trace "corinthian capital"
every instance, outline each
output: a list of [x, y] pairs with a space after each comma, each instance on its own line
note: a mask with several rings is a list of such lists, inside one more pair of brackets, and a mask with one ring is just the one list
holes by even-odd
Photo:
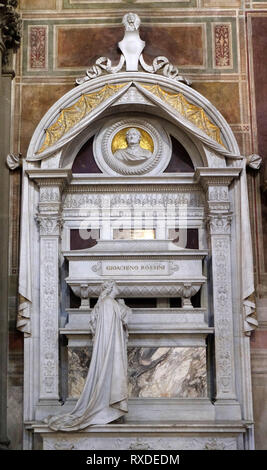
[[60, 235], [63, 222], [61, 216], [54, 215], [49, 216], [45, 216], [37, 215], [36, 220], [39, 225], [40, 231], [40, 235], [43, 236], [58, 236]]
[[207, 219], [210, 231], [210, 234], [230, 234], [230, 229], [231, 225], [232, 217], [231, 213], [227, 212], [229, 213], [211, 213], [209, 214]]

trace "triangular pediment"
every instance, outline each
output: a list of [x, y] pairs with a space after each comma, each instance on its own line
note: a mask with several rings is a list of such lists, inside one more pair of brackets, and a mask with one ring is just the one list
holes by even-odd
[[134, 78], [131, 73], [116, 75], [117, 80], [111, 76], [102, 77], [100, 87], [94, 86], [92, 91], [92, 82], [83, 85], [82, 93], [77, 94], [77, 88], [62, 97], [51, 110], [43, 119], [38, 127], [41, 138], [36, 139], [34, 147], [28, 154], [27, 160], [32, 161], [41, 160], [57, 152], [75, 138], [97, 119], [101, 118], [108, 108], [120, 105], [144, 105], [152, 107], [156, 107], [188, 134], [202, 142], [207, 147], [219, 154], [225, 156], [234, 155], [225, 146], [220, 128], [212, 120], [203, 107], [195, 104], [199, 94], [193, 90], [190, 90], [195, 102], [190, 101], [185, 95], [182, 85], [176, 83], [174, 88], [172, 83], [172, 92], [170, 89], [168, 80], [155, 80], [152, 74], [149, 81], [146, 73], [137, 73], [134, 81], [128, 78]]

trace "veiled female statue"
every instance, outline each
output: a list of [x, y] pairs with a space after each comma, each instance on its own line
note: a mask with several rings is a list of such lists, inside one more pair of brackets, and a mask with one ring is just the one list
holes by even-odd
[[122, 299], [114, 300], [118, 294], [118, 290], [114, 280], [104, 282], [100, 296], [91, 314], [90, 326], [93, 334], [93, 346], [92, 357], [86, 381], [83, 391], [73, 411], [68, 414], [51, 417], [47, 420], [49, 427], [54, 430], [59, 430], [68, 431], [84, 429], [88, 426], [98, 424], [106, 424], [116, 420], [124, 415], [128, 411], [127, 406], [127, 314], [130, 309], [127, 307]]

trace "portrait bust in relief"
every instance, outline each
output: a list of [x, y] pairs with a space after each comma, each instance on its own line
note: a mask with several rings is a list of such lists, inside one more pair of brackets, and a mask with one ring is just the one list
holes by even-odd
[[114, 154], [114, 157], [124, 163], [130, 165], [135, 165], [140, 164], [152, 157], [153, 153], [149, 150], [144, 148], [140, 145], [141, 138], [141, 134], [138, 129], [134, 128], [130, 128], [126, 133], [126, 137], [127, 147], [116, 150]]

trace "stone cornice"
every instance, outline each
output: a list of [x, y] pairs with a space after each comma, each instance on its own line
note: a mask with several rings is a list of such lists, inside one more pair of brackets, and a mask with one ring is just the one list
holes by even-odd
[[206, 191], [210, 186], [230, 186], [233, 179], [238, 178], [243, 168], [236, 167], [216, 168], [200, 167], [196, 168], [195, 175], [195, 181], [201, 184]]
[[73, 173], [69, 170], [58, 168], [60, 169], [46, 169], [48, 170], [40, 169], [31, 169], [26, 171], [30, 179], [34, 180], [39, 186], [60, 186], [65, 184], [63, 183], [68, 183], [71, 179], [71, 174]]

